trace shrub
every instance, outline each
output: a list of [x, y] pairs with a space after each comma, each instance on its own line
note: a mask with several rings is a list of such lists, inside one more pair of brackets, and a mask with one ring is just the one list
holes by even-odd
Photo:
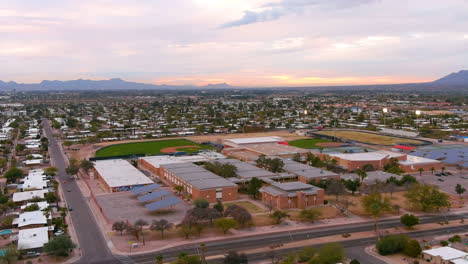
[[389, 235], [391, 236], [387, 236], [383, 237], [377, 242], [376, 247], [378, 250], [379, 254], [384, 255], [388, 255], [398, 253], [403, 251], [405, 246], [409, 239], [406, 235]]
[[452, 237], [447, 240], [452, 243], [461, 242], [461, 237], [459, 235], [456, 235], [452, 236]]
[[417, 257], [421, 254], [422, 250], [420, 245], [418, 241], [416, 240], [409, 240], [406, 244], [404, 248], [404, 254], [410, 257], [416, 258]]
[[440, 240], [440, 245], [443, 246], [448, 246], [449, 243], [447, 241], [443, 240], [441, 242]]

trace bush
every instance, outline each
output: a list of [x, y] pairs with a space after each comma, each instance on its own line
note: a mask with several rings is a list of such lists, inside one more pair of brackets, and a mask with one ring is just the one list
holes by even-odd
[[360, 262], [358, 260], [354, 259], [349, 263], [352, 264], [360, 264]]
[[384, 255], [388, 255], [398, 253], [403, 251], [407, 242], [408, 242], [409, 238], [405, 235], [389, 235], [391, 236], [386, 236], [382, 238], [377, 242], [376, 247], [378, 250], [379, 254]]
[[401, 215], [400, 222], [409, 228], [411, 228], [415, 225], [419, 224], [419, 219], [418, 217], [411, 214], [406, 214], [402, 216]]
[[421, 254], [422, 250], [420, 245], [418, 241], [416, 240], [409, 240], [406, 244], [404, 248], [404, 254], [410, 257], [416, 258], [417, 257]]
[[326, 205], [330, 202], [328, 200], [324, 200], [324, 205]]
[[459, 235], [455, 235], [448, 239], [449, 242], [453, 243], [460, 242], [462, 241], [460, 236]]
[[447, 241], [443, 240], [441, 242], [440, 240], [440, 245], [443, 246], [448, 246], [449, 243]]

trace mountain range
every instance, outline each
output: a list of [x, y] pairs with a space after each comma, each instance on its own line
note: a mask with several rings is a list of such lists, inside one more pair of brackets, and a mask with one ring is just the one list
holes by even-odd
[[[45, 80], [39, 83], [17, 83], [12, 81], [8, 82], [0, 81], [0, 91], [9, 91], [14, 89], [17, 91], [50, 91], [83, 90], [156, 90], [179, 89], [227, 89], [242, 88], [232, 86], [226, 83], [210, 84], [204, 86], [186, 85], [159, 85], [126, 81], [119, 78], [114, 78], [107, 80], [88, 80], [80, 79], [76, 80], [60, 81], [55, 80], [51, 81]], [[307, 89], [315, 89], [319, 91], [328, 90], [349, 90], [404, 91], [468, 91], [468, 70], [464, 70], [448, 75], [432, 82], [422, 83], [418, 83], [379, 85], [362, 85], [340, 86], [318, 86], [296, 87], [254, 87], [257, 88], [263, 88], [280, 89], [284, 88]]]

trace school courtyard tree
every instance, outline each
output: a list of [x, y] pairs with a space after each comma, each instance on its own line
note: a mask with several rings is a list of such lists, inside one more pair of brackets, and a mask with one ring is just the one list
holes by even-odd
[[392, 209], [392, 206], [388, 197], [385, 197], [380, 193], [375, 192], [368, 195], [362, 197], [362, 205], [366, 213], [370, 215], [373, 218], [374, 222], [374, 231], [378, 231], [377, 230], [378, 219], [384, 214]]
[[225, 218], [219, 218], [214, 221], [214, 225], [224, 233], [222, 234], [226, 234], [229, 229], [232, 229], [237, 227], [238, 225], [237, 221], [233, 220], [235, 219]]
[[410, 188], [405, 195], [407, 201], [411, 204], [413, 208], [421, 210], [424, 212], [438, 211], [442, 208], [449, 208], [450, 204], [449, 195], [445, 193], [440, 191], [438, 186], [423, 184], [413, 184]]

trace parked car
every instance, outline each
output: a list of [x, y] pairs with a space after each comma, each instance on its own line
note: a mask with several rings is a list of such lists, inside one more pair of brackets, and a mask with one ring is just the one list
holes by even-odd
[[54, 234], [55, 236], [59, 236], [64, 234], [64, 231], [59, 229], [60, 230], [57, 230]]
[[28, 252], [24, 255], [27, 257], [30, 257], [31, 258], [40, 256], [40, 253], [31, 251], [32, 252]]
[[73, 211], [73, 209], [70, 205], [68, 208], [68, 211]]
[[438, 181], [444, 182], [444, 180], [442, 179], [438, 179]]
[[441, 175], [441, 173], [437, 173], [434, 175], [440, 177]]

